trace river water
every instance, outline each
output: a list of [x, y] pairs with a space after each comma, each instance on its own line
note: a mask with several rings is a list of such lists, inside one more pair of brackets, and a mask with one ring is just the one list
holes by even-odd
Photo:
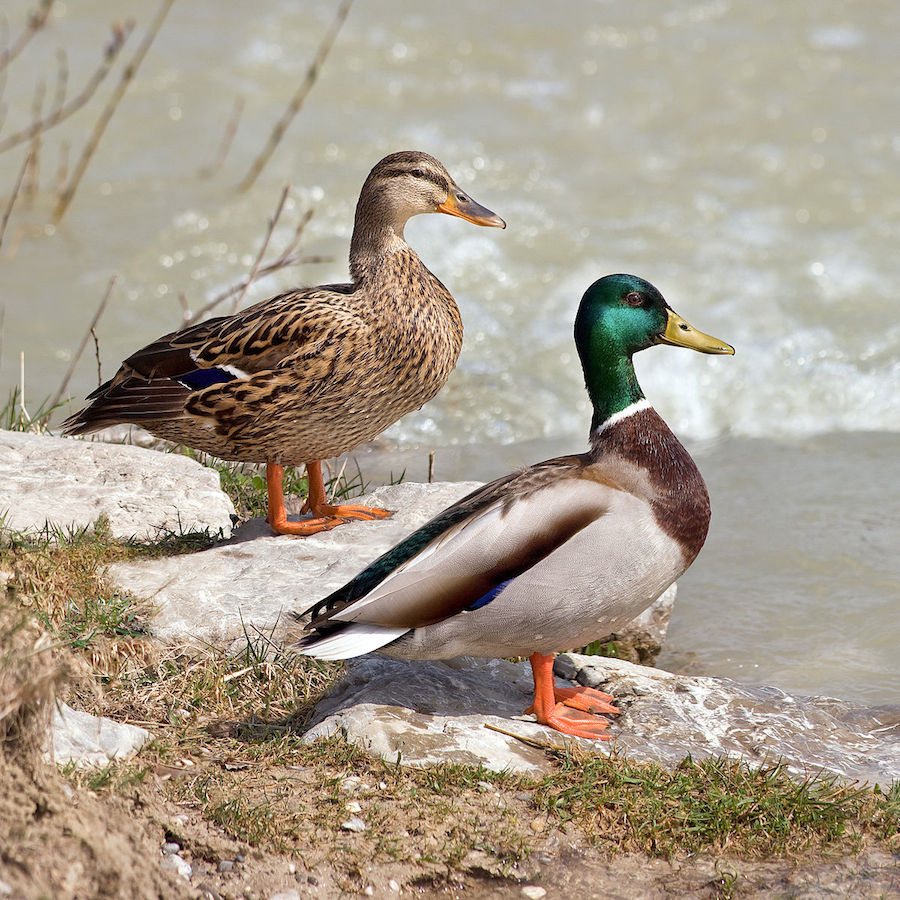
[[[610, 271], [630, 271], [652, 280], [689, 322], [737, 347], [733, 359], [656, 347], [635, 360], [645, 393], [693, 450], [710, 484], [715, 518], [707, 547], [683, 581], [664, 664], [874, 703], [896, 703], [900, 694], [900, 330], [896, 294], [900, 278], [900, 64], [895, 50], [900, 6], [892, 2], [792, 4], [743, 0], [497, 4], [357, 0], [305, 104], [252, 190], [235, 189], [295, 91], [336, 11], [336, 3], [259, 0], [253, 7], [178, 0], [109, 126], [64, 220], [49, 226], [55, 176], [66, 143], [72, 166], [122, 67], [86, 107], [42, 139], [37, 191], [20, 194], [1, 249], [3, 319], [0, 388], [18, 383], [23, 352], [26, 398], [32, 406], [55, 391], [111, 275], [119, 278], [97, 332], [105, 377], [123, 356], [180, 322], [180, 294], [194, 310], [248, 271], [284, 184], [294, 188], [272, 248], [283, 247], [303, 210], [316, 209], [301, 241], [303, 253], [330, 258], [262, 279], [244, 299], [247, 304], [293, 284], [343, 280], [355, 198], [369, 167], [388, 151], [417, 147], [438, 156], [467, 191], [508, 220], [503, 233], [439, 215], [413, 219], [406, 238], [454, 293], [463, 311], [467, 336], [458, 369], [437, 399], [387, 432], [416, 476], [429, 449], [438, 448], [438, 477], [490, 477], [554, 452], [584, 449], [589, 412], [571, 336], [574, 313], [586, 285]], [[148, 2], [57, 2], [49, 25], [7, 70], [3, 99], [9, 110], [0, 138], [27, 123], [39, 80], [53, 96], [58, 48], [67, 52], [70, 94], [76, 93], [98, 61], [109, 23], [132, 15], [138, 24], [125, 52], [132, 52], [155, 10]], [[245, 103], [225, 164], [207, 176], [238, 96]], [[97, 383], [92, 343], [69, 385], [76, 402]], [[0, 155], [0, 193], [8, 197], [25, 154], [22, 147]], [[4, 8], [12, 35], [18, 34], [30, 5], [13, 1]]]

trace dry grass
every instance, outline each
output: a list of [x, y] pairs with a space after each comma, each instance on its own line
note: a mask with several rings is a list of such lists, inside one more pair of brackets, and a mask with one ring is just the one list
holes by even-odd
[[[197, 536], [175, 536], [151, 547], [113, 541], [102, 525], [67, 535], [7, 536], [0, 540], [0, 567], [8, 591], [2, 633], [21, 635], [13, 645], [4, 637], [0, 695], [18, 697], [18, 710], [42, 710], [61, 670], [45, 651], [52, 643], [79, 659], [94, 690], [81, 692], [80, 703], [90, 711], [149, 728], [156, 737], [133, 761], [90, 773], [66, 771], [72, 785], [112, 802], [126, 802], [166, 817], [166, 836], [179, 842], [191, 857], [216, 863], [223, 839], [298, 862], [306, 871], [333, 870], [338, 890], [361, 891], [371, 865], [397, 866], [433, 885], [460, 871], [504, 878], [526, 870], [530, 861], [569, 845], [663, 859], [695, 854], [726, 854], [733, 860], [855, 853], [869, 847], [900, 851], [900, 785], [881, 793], [822, 778], [798, 783], [781, 768], [753, 769], [734, 761], [685, 762], [675, 771], [587, 753], [556, 754], [554, 775], [537, 778], [448, 765], [419, 770], [377, 761], [337, 738], [306, 745], [301, 733], [316, 702], [340, 674], [341, 666], [286, 654], [262, 634], [247, 634], [243, 648], [231, 653], [211, 647], [173, 652], [148, 639], [145, 623], [152, 610], [113, 590], [102, 573], [114, 559], [189, 550]], [[158, 806], [193, 813], [208, 832], [179, 825]], [[361, 819], [363, 831], [348, 831], [345, 822]], [[52, 635], [43, 638], [37, 621]]]
[[8, 756], [30, 761], [41, 748], [46, 732], [55, 694], [66, 673], [65, 667], [48, 636], [35, 619], [19, 606], [0, 596], [0, 758]]

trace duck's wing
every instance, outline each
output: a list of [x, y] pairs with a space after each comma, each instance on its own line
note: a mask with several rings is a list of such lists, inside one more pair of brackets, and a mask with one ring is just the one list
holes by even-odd
[[226, 405], [233, 406], [235, 383], [258, 377], [253, 396], [268, 392], [269, 382], [313, 359], [325, 349], [354, 339], [364, 325], [346, 301], [354, 286], [338, 284], [285, 293], [247, 308], [234, 316], [218, 317], [166, 334], [127, 357], [114, 377], [99, 387], [88, 398], [93, 403], [62, 423], [65, 433], [80, 434], [120, 422], [143, 424], [184, 416], [188, 402], [196, 398], [200, 416], [215, 418], [218, 394], [225, 389], [229, 398]]
[[489, 484], [456, 503], [369, 566], [353, 580], [314, 606], [308, 634], [299, 642], [298, 649], [312, 655], [340, 658], [372, 651], [415, 628], [427, 626], [491, 602], [504, 585], [538, 563], [608, 511], [613, 492], [621, 489], [613, 481], [603, 478], [596, 465], [588, 466], [584, 455], [549, 460]]

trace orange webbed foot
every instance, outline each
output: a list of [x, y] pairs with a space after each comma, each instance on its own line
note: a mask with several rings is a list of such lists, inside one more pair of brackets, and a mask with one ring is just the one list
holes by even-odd
[[333, 529], [347, 522], [346, 518], [322, 517], [293, 522], [283, 519], [274, 521], [267, 516], [267, 520], [273, 532], [279, 534], [297, 536], [308, 536]]
[[601, 716], [579, 717], [571, 716], [565, 712], [566, 708], [564, 704], [559, 704], [545, 717], [543, 722], [539, 716], [538, 721], [566, 735], [583, 738], [599, 740], [610, 740], [613, 736], [604, 732], [610, 727], [610, 722]]
[[614, 700], [612, 695], [587, 687], [560, 688], [555, 686], [554, 691], [556, 700], [573, 709], [580, 710], [594, 714], [619, 714], [620, 710], [610, 702]]
[[535, 692], [535, 703], [525, 711], [535, 715], [539, 723], [553, 728], [564, 734], [591, 739], [609, 740], [611, 736], [604, 733], [611, 723], [601, 713], [616, 714], [620, 711], [610, 703], [612, 696], [587, 687], [560, 688], [556, 686], [553, 674], [553, 656], [535, 652], [530, 658], [534, 678]]
[[343, 520], [357, 519], [362, 520], [371, 520], [388, 518], [392, 515], [392, 511], [379, 508], [360, 505], [341, 505], [319, 504], [311, 508], [308, 500], [302, 508], [302, 512], [312, 511], [317, 518], [339, 518]]

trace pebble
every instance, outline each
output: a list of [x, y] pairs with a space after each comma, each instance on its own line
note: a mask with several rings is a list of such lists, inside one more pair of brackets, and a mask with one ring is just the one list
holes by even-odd
[[388, 886], [391, 891], [399, 893], [400, 889], [400, 884], [395, 880], [391, 879], [388, 883]]
[[539, 900], [546, 896], [547, 891], [543, 888], [537, 885], [526, 885], [521, 890], [522, 895], [528, 899], [526, 900]]
[[164, 855], [161, 862], [161, 867], [165, 870], [170, 870], [175, 872], [184, 879], [189, 881], [192, 875], [192, 867], [187, 861], [177, 854]]
[[280, 891], [270, 896], [268, 900], [301, 900], [300, 893], [294, 889], [289, 889], [284, 891]]
[[346, 807], [347, 811], [353, 813], [357, 813], [361, 812], [362, 808], [361, 804], [356, 801], [351, 801], [346, 803]]
[[478, 789], [484, 792], [493, 790], [493, 786], [491, 783], [484, 781], [477, 781], [476, 785]]
[[181, 849], [180, 843], [172, 842], [167, 842], [162, 845], [162, 854], [167, 855], [177, 854]]
[[229, 872], [233, 870], [234, 866], [234, 862], [231, 860], [221, 860], [218, 864], [217, 869], [219, 873]]
[[235, 862], [239, 863], [243, 863], [245, 861], [245, 857], [244, 855], [239, 853], [240, 854], [236, 854], [235, 858]]
[[340, 824], [343, 830], [359, 833], [364, 832], [366, 828], [364, 821], [358, 817], [354, 817]]

